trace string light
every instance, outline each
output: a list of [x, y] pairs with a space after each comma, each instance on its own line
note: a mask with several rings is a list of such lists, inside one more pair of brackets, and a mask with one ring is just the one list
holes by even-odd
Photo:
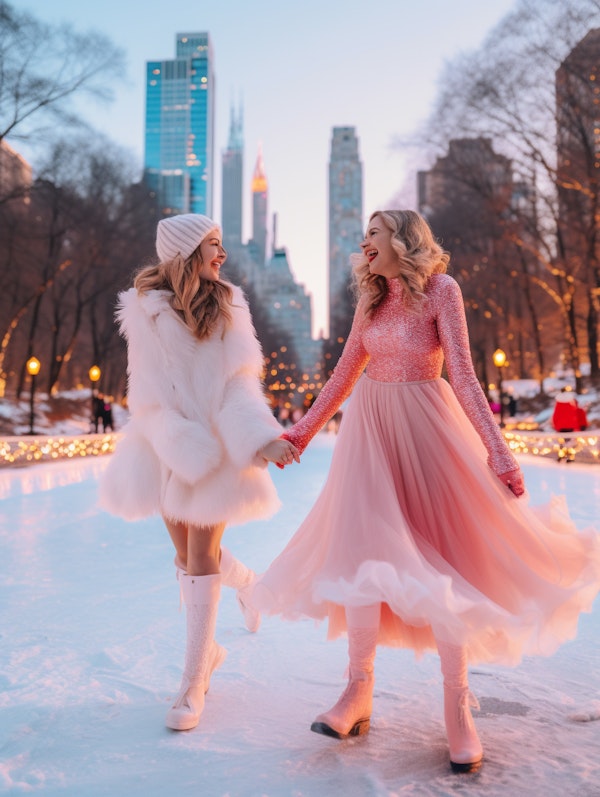
[[112, 453], [120, 436], [116, 434], [96, 435], [87, 434], [79, 436], [36, 436], [28, 439], [15, 437], [0, 438], [0, 464], [22, 464], [90, 456], [99, 456]]
[[504, 430], [503, 434], [511, 450], [516, 454], [529, 454], [537, 456], [550, 457], [560, 460], [575, 461], [583, 463], [600, 463], [600, 432], [584, 433], [579, 432], [567, 433], [545, 432], [521, 430]]
[[[121, 435], [117, 434], [94, 435], [86, 434], [79, 436], [56, 436], [14, 437], [0, 438], [0, 466], [85, 457], [95, 457], [113, 453]], [[600, 464], [600, 432], [582, 432], [564, 433], [534, 431], [515, 427], [509, 430], [503, 430], [504, 437], [513, 453], [555, 458], [556, 459]], [[280, 389], [285, 389], [283, 385], [275, 385]]]

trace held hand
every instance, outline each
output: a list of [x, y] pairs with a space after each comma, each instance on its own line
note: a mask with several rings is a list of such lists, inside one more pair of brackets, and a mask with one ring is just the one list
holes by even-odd
[[525, 491], [524, 479], [521, 470], [518, 468], [497, 476], [505, 486], [509, 489], [518, 497], [522, 495]]
[[293, 461], [300, 462], [300, 456], [298, 451], [292, 443], [282, 438], [277, 438], [269, 443], [260, 450], [259, 454], [266, 460], [275, 463], [281, 468], [292, 463]]

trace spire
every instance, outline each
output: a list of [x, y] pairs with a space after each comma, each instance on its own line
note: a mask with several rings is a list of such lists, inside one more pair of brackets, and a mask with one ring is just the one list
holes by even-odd
[[252, 181], [252, 193], [265, 193], [268, 188], [268, 184], [265, 172], [262, 151], [262, 145], [259, 143], [257, 160], [256, 163]]
[[237, 115], [232, 101], [230, 111], [230, 121], [228, 145], [228, 150], [243, 150], [243, 107], [241, 101], [237, 113]]

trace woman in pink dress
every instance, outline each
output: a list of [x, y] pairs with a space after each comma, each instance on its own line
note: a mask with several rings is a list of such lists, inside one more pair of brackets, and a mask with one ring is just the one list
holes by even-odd
[[[546, 522], [525, 504], [523, 475], [495, 422], [472, 365], [462, 297], [458, 284], [445, 273], [450, 258], [435, 241], [426, 221], [414, 211], [386, 211], [373, 213], [354, 270], [359, 299], [352, 329], [336, 369], [311, 409], [285, 435], [301, 452], [352, 392], [336, 443], [328, 479], [316, 503], [292, 539], [255, 586], [253, 600], [258, 609], [287, 618], [329, 618], [329, 638], [348, 633], [349, 681], [336, 706], [316, 718], [311, 730], [338, 738], [365, 733], [370, 725], [376, 644], [439, 651], [444, 684], [444, 712], [452, 766], [455, 771], [477, 770], [484, 755], [469, 708], [477, 702], [468, 687], [467, 664], [477, 662], [517, 663], [523, 654], [552, 653], [561, 642], [575, 635], [579, 612], [589, 610], [600, 587], [600, 537], [596, 531], [578, 532], [569, 520]], [[445, 359], [450, 384], [440, 376]]]

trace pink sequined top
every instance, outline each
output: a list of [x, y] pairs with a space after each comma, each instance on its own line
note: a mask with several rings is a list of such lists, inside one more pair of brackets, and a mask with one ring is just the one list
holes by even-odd
[[388, 294], [368, 320], [358, 305], [351, 331], [341, 356], [331, 377], [306, 415], [283, 435], [302, 452], [312, 438], [336, 412], [349, 395], [366, 366], [368, 378], [383, 382], [407, 382], [440, 379], [444, 358], [450, 383], [463, 409], [480, 436], [488, 452], [488, 462], [496, 474], [500, 475], [519, 467], [505, 442], [478, 381], [472, 363], [462, 294], [456, 281], [446, 273], [431, 276], [426, 292], [427, 299], [418, 315], [409, 311], [402, 301], [402, 287], [398, 280], [388, 280]]

